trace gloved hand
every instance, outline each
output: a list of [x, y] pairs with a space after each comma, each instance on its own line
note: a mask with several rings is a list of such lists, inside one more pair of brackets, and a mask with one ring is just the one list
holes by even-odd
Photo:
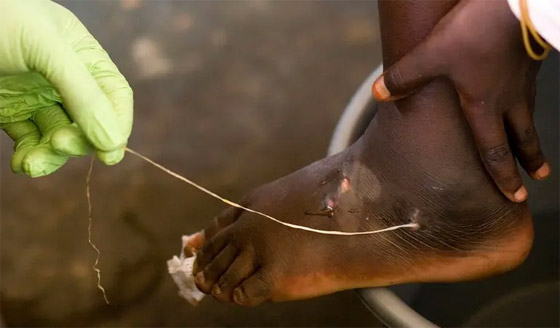
[[0, 0], [0, 127], [15, 141], [15, 151], [12, 157], [11, 166], [14, 172], [36, 177], [52, 173], [64, 164], [70, 156], [83, 156], [95, 149], [98, 159], [109, 165], [118, 163], [124, 157], [124, 149], [132, 127], [133, 98], [131, 87], [104, 50], [76, 17], [65, 8], [49, 0]]

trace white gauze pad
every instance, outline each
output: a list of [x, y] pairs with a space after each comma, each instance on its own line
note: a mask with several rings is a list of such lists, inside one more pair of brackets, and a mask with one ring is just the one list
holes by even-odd
[[197, 305], [203, 298], [206, 295], [200, 291], [195, 284], [193, 273], [193, 265], [196, 258], [196, 255], [190, 257], [186, 257], [183, 250], [190, 240], [194, 235], [182, 236], [182, 248], [180, 252], [180, 256], [173, 256], [173, 258], [167, 261], [168, 269], [169, 273], [178, 287], [179, 289], [178, 294], [192, 305]]

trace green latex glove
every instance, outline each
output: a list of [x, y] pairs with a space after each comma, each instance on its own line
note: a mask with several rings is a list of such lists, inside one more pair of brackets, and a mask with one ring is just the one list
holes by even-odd
[[15, 149], [11, 162], [12, 170], [17, 173], [24, 173], [34, 177], [50, 174], [63, 165], [70, 156], [85, 156], [95, 149], [98, 159], [109, 165], [118, 163], [124, 157], [124, 149], [132, 127], [133, 97], [131, 87], [104, 50], [78, 19], [67, 9], [49, 0], [0, 0], [0, 127], [15, 141]]

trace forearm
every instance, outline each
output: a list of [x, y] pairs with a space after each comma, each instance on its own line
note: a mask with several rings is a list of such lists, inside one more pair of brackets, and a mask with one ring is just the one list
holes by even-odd
[[433, 28], [443, 16], [457, 4], [459, 0], [442, 0], [420, 1], [402, 0], [398, 1], [390, 0], [381, 0], [378, 2], [380, 21], [380, 26], [382, 43], [383, 61], [384, 66], [388, 67], [397, 61], [427, 37], [431, 32]]

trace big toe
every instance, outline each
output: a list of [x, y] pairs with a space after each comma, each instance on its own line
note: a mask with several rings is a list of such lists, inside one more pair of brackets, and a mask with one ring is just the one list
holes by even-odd
[[213, 219], [212, 223], [204, 231], [204, 235], [207, 241], [212, 238], [217, 234], [224, 229], [228, 227], [237, 220], [240, 215], [243, 211], [242, 209], [236, 207], [230, 206]]

